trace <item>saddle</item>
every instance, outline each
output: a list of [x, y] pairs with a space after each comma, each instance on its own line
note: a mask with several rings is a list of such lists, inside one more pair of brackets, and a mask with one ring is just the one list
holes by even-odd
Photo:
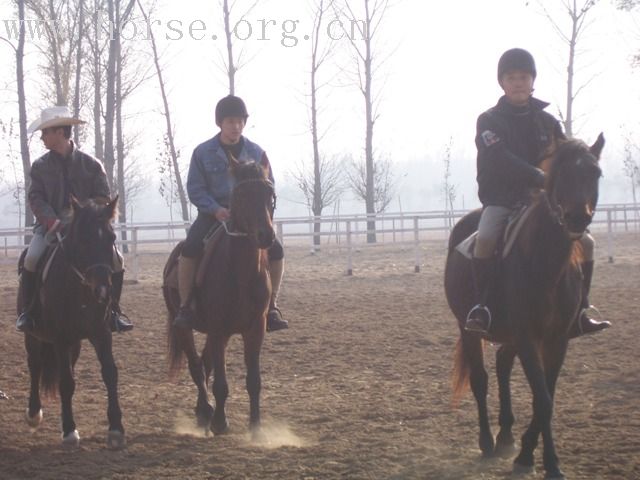
[[[498, 244], [498, 258], [505, 259], [511, 251], [520, 232], [523, 226], [533, 209], [530, 204], [525, 204], [515, 208], [510, 215], [501, 240]], [[465, 257], [470, 260], [472, 259], [475, 242], [477, 235], [477, 231], [475, 231], [454, 248]]]

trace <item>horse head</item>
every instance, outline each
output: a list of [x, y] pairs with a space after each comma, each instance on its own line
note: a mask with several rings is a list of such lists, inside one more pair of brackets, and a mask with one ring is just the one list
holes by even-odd
[[275, 236], [272, 221], [273, 212], [275, 207], [275, 196], [273, 184], [268, 180], [268, 170], [258, 163], [254, 162], [247, 162], [234, 164], [231, 171], [235, 179], [235, 185], [232, 193], [230, 205], [231, 217], [235, 227], [238, 231], [244, 233], [260, 248], [269, 248], [273, 243]]
[[590, 147], [580, 140], [572, 139], [560, 142], [550, 163], [545, 187], [551, 207], [555, 212], [559, 222], [565, 226], [571, 236], [579, 238], [585, 231], [592, 221], [598, 199], [598, 185], [602, 172], [599, 165], [599, 159], [604, 143], [604, 138], [601, 132], [595, 143]]
[[96, 301], [100, 304], [106, 304], [110, 299], [114, 244], [116, 237], [111, 222], [117, 213], [117, 204], [118, 196], [113, 199], [91, 200], [82, 203], [72, 197], [72, 220], [63, 245], [68, 260], [83, 284], [89, 287]]

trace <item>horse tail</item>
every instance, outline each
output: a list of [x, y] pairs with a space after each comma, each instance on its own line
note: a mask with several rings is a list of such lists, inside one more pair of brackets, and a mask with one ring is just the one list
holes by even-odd
[[58, 391], [59, 379], [59, 371], [58, 364], [53, 344], [49, 343], [42, 343], [40, 352], [42, 367], [40, 378], [40, 385], [45, 395], [52, 398], [56, 397]]
[[462, 339], [460, 336], [455, 346], [454, 363], [452, 374], [453, 393], [452, 398], [452, 403], [454, 407], [458, 405], [463, 395], [465, 394], [469, 387], [470, 371], [470, 366], [464, 351]]
[[179, 338], [177, 334], [177, 329], [172, 326], [173, 322], [174, 316], [170, 312], [167, 316], [167, 342], [168, 350], [169, 372], [170, 377], [174, 377], [179, 371], [181, 369], [184, 362], [184, 352]]

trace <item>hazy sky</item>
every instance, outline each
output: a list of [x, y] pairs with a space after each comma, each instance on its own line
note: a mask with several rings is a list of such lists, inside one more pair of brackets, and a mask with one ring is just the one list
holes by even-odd
[[[529, 49], [537, 60], [536, 96], [552, 103], [548, 110], [557, 116], [559, 105], [564, 108], [566, 48], [537, 8], [516, 0], [462, 0], [453, 2], [416, 0], [395, 1], [381, 24], [376, 54], [385, 60], [376, 73], [374, 83], [379, 99], [374, 141], [377, 152], [392, 159], [400, 187], [400, 197], [404, 211], [442, 209], [442, 154], [451, 137], [453, 142], [453, 181], [458, 187], [458, 208], [476, 206], [474, 129], [477, 115], [494, 104], [501, 94], [496, 78], [496, 63], [502, 51], [517, 46]], [[309, 159], [311, 148], [308, 127], [308, 81], [310, 43], [304, 36], [311, 33], [312, 19], [306, 1], [263, 0], [239, 27], [236, 48], [244, 48], [247, 62], [237, 75], [237, 94], [245, 99], [251, 116], [244, 134], [264, 147], [273, 163], [280, 196], [280, 215], [303, 214], [305, 210], [289, 200], [301, 200], [287, 174], [298, 162]], [[640, 48], [638, 16], [614, 10], [606, 0], [589, 12], [591, 23], [581, 44], [576, 81], [578, 86], [591, 79], [575, 102], [577, 136], [590, 142], [603, 130], [609, 142], [605, 148], [602, 202], [629, 201], [622, 165], [622, 131], [639, 138], [640, 82], [628, 64], [631, 53]], [[216, 101], [228, 92], [219, 64], [224, 47], [221, 37], [220, 9], [217, 1], [163, 1], [153, 15], [156, 35], [160, 37], [178, 141], [185, 165], [194, 147], [217, 132], [212, 116]], [[331, 39], [339, 31], [325, 32], [324, 40], [335, 45], [335, 56], [319, 74], [328, 83], [319, 96], [324, 108], [319, 120], [325, 133], [321, 148], [328, 155], [361, 157], [364, 143], [363, 101], [347, 72], [352, 66], [348, 41]], [[164, 133], [156, 78], [151, 79], [131, 98], [127, 113], [138, 116], [128, 123], [130, 132], [142, 135], [134, 156], [148, 172], [157, 172], [156, 142]], [[3, 120], [16, 116], [14, 69], [11, 49], [0, 41], [0, 60], [5, 67], [1, 72], [2, 100], [0, 110]], [[37, 91], [36, 44], [27, 46], [29, 121], [39, 114], [42, 98]], [[143, 25], [138, 23], [138, 38], [130, 41], [142, 51], [149, 51], [149, 43], [143, 39]], [[9, 1], [0, 2], [0, 19], [13, 18]], [[44, 151], [37, 136], [30, 144], [33, 158]], [[150, 186], [147, 201], [159, 202], [156, 186]], [[158, 209], [138, 216], [138, 220], [157, 218]], [[343, 209], [362, 211], [364, 206], [345, 203]], [[238, 12], [253, 1], [237, 0]], [[389, 209], [396, 212], [401, 204], [395, 200]], [[0, 23], [0, 35], [5, 35], [4, 25]]]

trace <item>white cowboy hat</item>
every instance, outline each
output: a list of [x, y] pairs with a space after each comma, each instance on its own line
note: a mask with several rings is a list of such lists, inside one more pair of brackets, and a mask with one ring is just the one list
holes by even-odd
[[45, 128], [52, 127], [76, 125], [86, 123], [85, 121], [78, 118], [73, 117], [68, 107], [66, 106], [56, 106], [43, 109], [39, 118], [32, 122], [28, 129], [28, 134]]

